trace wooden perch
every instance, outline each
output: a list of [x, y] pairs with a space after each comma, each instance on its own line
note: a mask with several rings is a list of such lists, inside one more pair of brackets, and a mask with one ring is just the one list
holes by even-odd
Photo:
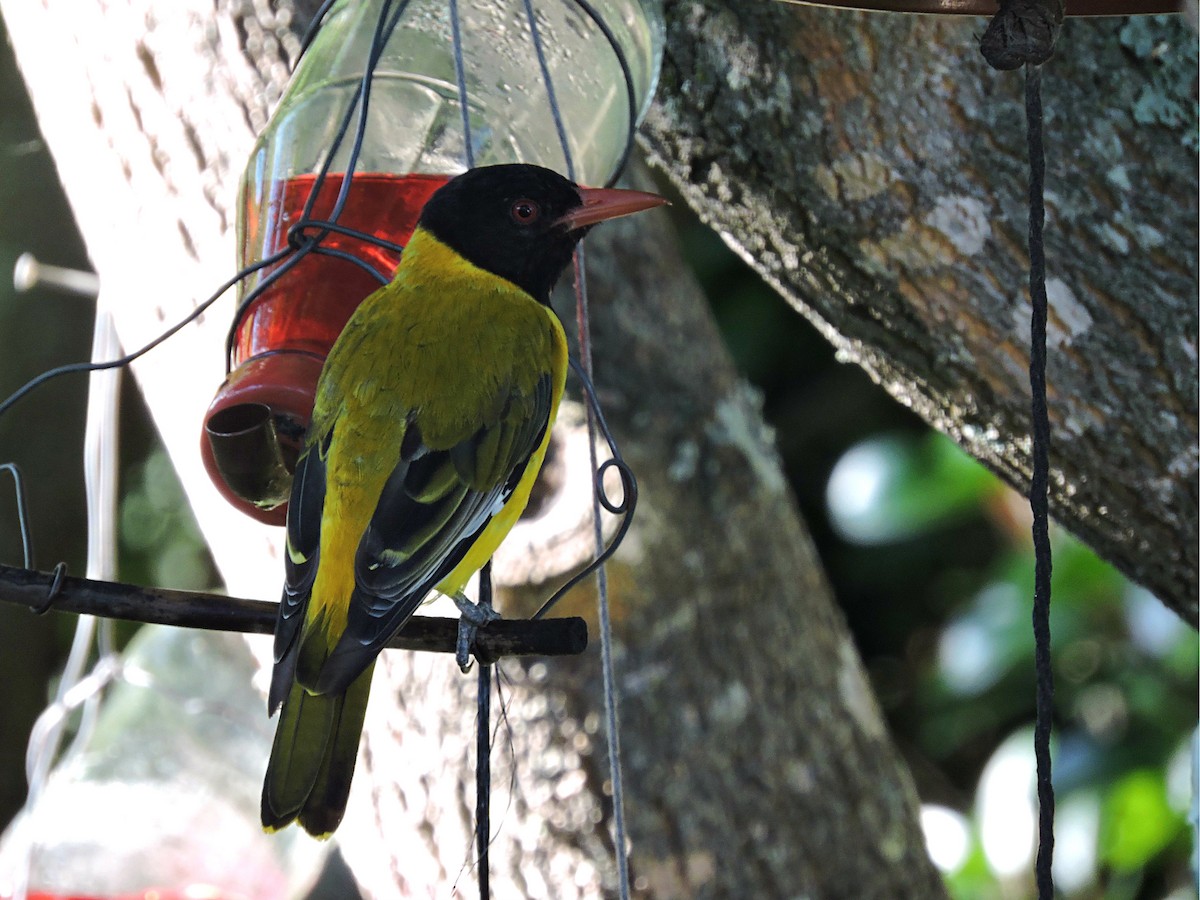
[[[38, 612], [53, 610], [141, 622], [245, 633], [273, 633], [278, 604], [204, 593], [151, 588], [63, 576], [56, 593], [50, 596], [55, 574], [0, 565], [0, 601], [28, 607]], [[587, 624], [579, 617], [539, 620], [499, 620], [477, 631], [475, 656], [483, 663], [511, 656], [557, 656], [581, 654], [587, 647]], [[458, 621], [450, 618], [413, 616], [387, 646], [392, 648], [449, 653], [455, 653]]]

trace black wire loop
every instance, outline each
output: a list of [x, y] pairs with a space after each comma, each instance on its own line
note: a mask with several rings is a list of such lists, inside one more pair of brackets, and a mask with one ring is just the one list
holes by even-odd
[[[606, 510], [615, 515], [624, 515], [629, 509], [629, 499], [630, 495], [636, 496], [636, 483], [633, 479], [632, 471], [625, 463], [614, 458], [610, 458], [601, 463], [595, 474], [595, 483], [599, 489], [597, 493], [599, 501]], [[613, 467], [617, 468], [623, 487], [622, 499], [620, 503], [615, 503], [609, 500], [604, 483], [604, 475], [608, 469]], [[632, 481], [632, 491], [628, 488]]]
[[334, 221], [322, 220], [302, 219], [293, 224], [288, 230], [288, 242], [291, 247], [295, 236], [296, 243], [302, 246], [305, 241], [316, 241], [315, 237], [307, 234], [309, 229], [320, 229], [321, 231], [338, 233], [398, 254], [402, 253], [404, 249], [403, 245], [364, 231], [340, 224]]
[[21, 536], [23, 555], [23, 564], [25, 569], [31, 570], [35, 567], [32, 535], [29, 520], [23, 479], [18, 464], [9, 462], [0, 465], [0, 471], [8, 471], [13, 479], [19, 531]]
[[55, 566], [52, 573], [52, 578], [46, 596], [42, 602], [30, 608], [35, 615], [44, 615], [53, 607], [61, 592], [64, 579], [67, 573], [67, 563], [61, 560]]
[[572, 0], [596, 25], [607, 41], [621, 69], [626, 91], [628, 118], [628, 126], [624, 149], [612, 175], [605, 184], [606, 188], [614, 186], [627, 165], [632, 153], [635, 141], [638, 109], [636, 88], [628, 61], [623, 49], [611, 28], [595, 8], [586, 0]]
[[[593, 475], [597, 496], [602, 506], [611, 513], [622, 517], [615, 534], [604, 550], [583, 569], [557, 590], [531, 618], [535, 620], [542, 618], [574, 587], [592, 574], [614, 554], [624, 539], [632, 523], [638, 497], [637, 483], [633, 472], [621, 455], [616, 441], [605, 419], [593, 385], [577, 361], [570, 358], [571, 369], [581, 382], [585, 398], [595, 417], [596, 422], [612, 456], [597, 467]], [[616, 502], [609, 498], [604, 482], [604, 476], [611, 467], [616, 469], [621, 480], [622, 494], [620, 501]]]
[[[362, 267], [383, 285], [389, 281], [363, 260], [345, 251], [322, 246], [322, 242], [334, 231], [395, 252], [402, 252], [403, 248], [394, 242], [337, 224], [345, 207], [352, 181], [362, 149], [375, 70], [387, 44], [411, 0], [401, 0], [397, 5], [391, 0], [384, 0], [381, 6], [363, 74], [350, 99], [315, 177], [299, 219], [288, 231], [286, 247], [275, 254], [271, 265], [280, 264], [265, 276], [243, 297], [234, 313], [225, 343], [226, 373], [232, 370], [233, 351], [242, 322], [250, 307], [276, 282], [308, 254], [316, 252], [346, 260]], [[312, 218], [313, 207], [323, 188], [335, 158], [357, 117], [344, 175], [335, 202], [327, 220], [319, 221]], [[331, 5], [328, 0], [318, 11], [302, 43], [302, 55], [315, 37]], [[315, 235], [306, 233], [311, 228], [319, 229]]]

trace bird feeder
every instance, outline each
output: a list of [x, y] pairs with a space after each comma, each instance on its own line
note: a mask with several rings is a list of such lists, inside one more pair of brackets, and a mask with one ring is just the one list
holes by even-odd
[[338, 0], [328, 12], [250, 157], [241, 185], [238, 233], [239, 266], [252, 272], [241, 282], [239, 308], [229, 341], [228, 374], [206, 414], [201, 448], [207, 470], [221, 493], [238, 508], [266, 523], [283, 524], [294, 463], [311, 415], [317, 381], [325, 358], [357, 304], [391, 277], [425, 202], [436, 189], [469, 166], [522, 161], [565, 171], [582, 184], [606, 183], [623, 161], [630, 136], [652, 95], [661, 51], [661, 22], [651, 0], [596, 0], [592, 3], [467, 0], [448, 4], [443, 0]]

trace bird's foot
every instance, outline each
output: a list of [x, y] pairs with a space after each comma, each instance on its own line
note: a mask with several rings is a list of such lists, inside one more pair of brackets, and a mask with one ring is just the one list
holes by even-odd
[[490, 602], [486, 601], [475, 603], [459, 592], [451, 597], [460, 612], [460, 616], [456, 646], [456, 661], [462, 672], [467, 673], [471, 667], [471, 657], [474, 651], [478, 629], [500, 619], [501, 615], [495, 611]]

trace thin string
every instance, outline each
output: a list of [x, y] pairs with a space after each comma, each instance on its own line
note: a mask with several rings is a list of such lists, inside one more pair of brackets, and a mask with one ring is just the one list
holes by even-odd
[[557, 99], [543, 43], [537, 23], [532, 0], [524, 0], [524, 7], [535, 52], [547, 94], [548, 102], [565, 161], [567, 178], [573, 182], [577, 181], [573, 158], [569, 148], [569, 143], [565, 125]]
[[[628, 900], [630, 893], [619, 727], [619, 716], [612, 650], [612, 634], [606, 569], [602, 562], [596, 568], [603, 691], [614, 821], [614, 838], [619, 900]], [[585, 380], [590, 384], [593, 374], [584, 246], [580, 242], [573, 256], [580, 363]], [[524, 0], [531, 34], [545, 85], [549, 103], [570, 179], [575, 182], [575, 169], [565, 127], [530, 0]], [[603, 491], [598, 478], [593, 480], [593, 534], [596, 556], [602, 559], [606, 554], [602, 529], [601, 508]], [[600, 472], [596, 450], [597, 421], [591, 404], [585, 404], [591, 472]]]
[[227, 290], [250, 274], [283, 260], [290, 251], [285, 249], [245, 268], [222, 284], [217, 290], [182, 319], [139, 349], [122, 357], [100, 362], [77, 363], [67, 364], [45, 371], [31, 379], [0, 403], [0, 417], [16, 403], [42, 384], [62, 375], [75, 373], [90, 372], [123, 367], [157, 347], [200, 316], [225, 294]]
[[461, 26], [457, 0], [449, 0], [449, 9], [451, 24], [453, 57], [463, 132], [466, 164], [468, 169], [473, 169], [475, 165], [470, 120], [463, 48], [461, 34]]
[[1049, 900], [1053, 897], [1054, 797], [1050, 743], [1054, 702], [1054, 679], [1051, 657], [1050, 611], [1052, 558], [1049, 534], [1048, 491], [1050, 430], [1046, 392], [1046, 348], [1047, 302], [1043, 237], [1045, 164], [1042, 134], [1041, 72], [1039, 66], [1026, 64], [1025, 95], [1030, 173], [1029, 196], [1029, 233], [1031, 317], [1031, 354], [1029, 374], [1031, 388], [1032, 450], [1032, 470], [1029, 499], [1033, 517], [1032, 534], [1035, 556], [1035, 582], [1032, 622], [1035, 640], [1036, 712], [1034, 740], [1039, 808], [1039, 844], [1036, 862], [1036, 880], [1040, 900]]
[[[630, 895], [620, 742], [618, 705], [613, 660], [611, 619], [605, 565], [599, 565], [596, 570], [598, 599], [603, 691], [605, 702], [605, 716], [609, 753], [609, 771], [612, 789], [615, 851], [618, 871], [618, 893], [621, 900], [628, 900]], [[592, 374], [592, 363], [585, 270], [585, 248], [580, 244], [576, 250], [574, 261], [577, 324], [579, 337], [581, 365], [590, 382]], [[601, 493], [594, 480], [593, 487], [593, 535], [598, 555], [604, 553], [604, 546], [600, 515]], [[586, 407], [589, 442], [589, 457], [592, 471], [597, 471], [596, 420], [589, 403]]]

